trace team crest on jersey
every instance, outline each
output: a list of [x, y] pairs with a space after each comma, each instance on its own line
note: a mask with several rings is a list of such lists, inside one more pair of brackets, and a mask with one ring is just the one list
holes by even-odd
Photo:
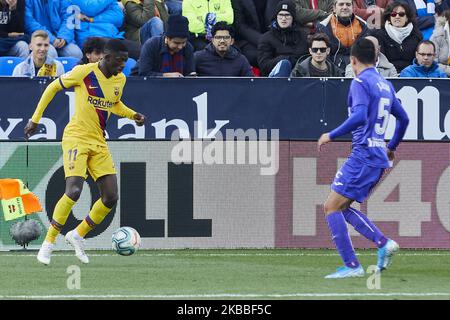
[[114, 93], [117, 97], [119, 94], [119, 87], [114, 87]]
[[215, 3], [214, 6], [215, 11], [219, 11], [220, 9], [220, 4], [219, 3]]

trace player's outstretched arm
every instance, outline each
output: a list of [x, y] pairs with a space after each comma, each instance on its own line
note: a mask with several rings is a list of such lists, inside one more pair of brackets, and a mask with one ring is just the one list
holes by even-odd
[[318, 141], [318, 150], [321, 151], [321, 146], [335, 139], [336, 138], [349, 133], [365, 123], [367, 120], [367, 107], [364, 105], [358, 105], [353, 107], [353, 112], [349, 118], [345, 121], [338, 127], [332, 131], [328, 133], [323, 134]]
[[62, 86], [61, 86], [59, 78], [51, 83], [45, 90], [42, 95], [34, 113], [31, 119], [26, 126], [24, 130], [25, 137], [28, 139], [36, 130], [39, 122], [44, 112], [48, 105], [52, 100], [58, 91], [62, 90]]
[[142, 114], [135, 111], [126, 106], [122, 101], [119, 101], [119, 102], [115, 104], [111, 110], [112, 113], [122, 117], [134, 120], [138, 126], [142, 126], [145, 122], [146, 117]]

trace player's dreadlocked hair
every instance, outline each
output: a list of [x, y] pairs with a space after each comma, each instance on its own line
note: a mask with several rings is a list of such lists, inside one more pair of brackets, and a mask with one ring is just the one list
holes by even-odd
[[372, 41], [369, 40], [364, 38], [360, 38], [352, 45], [351, 49], [351, 53], [350, 55], [358, 59], [361, 63], [366, 64], [375, 64], [376, 58], [376, 52], [375, 47]]
[[126, 46], [124, 45], [120, 39], [109, 39], [105, 45], [104, 50], [105, 53], [111, 53], [128, 52], [128, 50]]

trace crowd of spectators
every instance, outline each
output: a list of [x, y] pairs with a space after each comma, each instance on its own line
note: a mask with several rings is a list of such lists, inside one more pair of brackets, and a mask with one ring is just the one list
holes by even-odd
[[365, 37], [374, 43], [377, 50], [377, 70], [385, 77], [434, 77], [445, 78], [450, 75], [450, 0], [0, 0], [0, 56], [19, 57], [23, 61], [14, 70], [14, 76], [58, 76], [63, 72], [58, 57], [72, 57], [83, 63], [97, 62], [102, 56], [102, 49], [106, 40], [111, 38], [118, 39], [128, 48], [129, 56], [137, 63], [129, 75], [163, 77], [204, 76], [229, 77], [267, 76], [272, 77], [353, 77], [353, 72], [349, 65], [350, 48], [358, 38]]

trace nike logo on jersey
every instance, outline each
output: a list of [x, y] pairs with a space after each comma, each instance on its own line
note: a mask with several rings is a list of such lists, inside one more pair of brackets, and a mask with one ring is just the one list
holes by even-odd
[[344, 184], [340, 182], [334, 182], [334, 185], [338, 186], [342, 186]]
[[88, 88], [91, 89], [95, 89], [99, 87], [97, 86], [93, 86], [89, 85]]

